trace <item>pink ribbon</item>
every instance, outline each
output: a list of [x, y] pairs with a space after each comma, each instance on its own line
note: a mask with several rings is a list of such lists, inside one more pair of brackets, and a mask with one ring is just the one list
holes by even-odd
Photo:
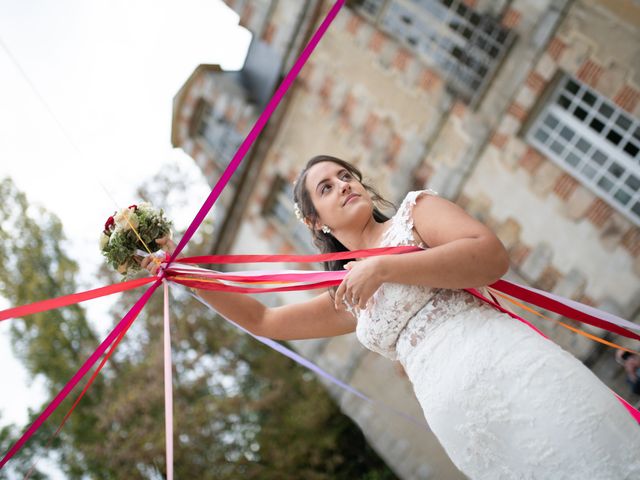
[[173, 407], [172, 384], [172, 362], [170, 333], [169, 310], [169, 301], [168, 284], [166, 280], [163, 280], [164, 300], [164, 380], [165, 406], [165, 423], [166, 445], [166, 458], [167, 480], [173, 480]]

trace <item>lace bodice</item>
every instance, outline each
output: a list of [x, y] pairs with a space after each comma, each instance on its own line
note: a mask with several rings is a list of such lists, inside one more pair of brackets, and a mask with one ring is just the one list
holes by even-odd
[[[359, 340], [364, 346], [393, 360], [397, 359], [396, 344], [401, 333], [411, 318], [424, 307], [428, 300], [440, 290], [424, 286], [407, 285], [392, 283], [384, 283], [373, 295], [366, 309], [352, 311], [358, 320], [356, 334]], [[426, 249], [426, 245], [416, 241], [413, 231], [414, 224], [412, 215], [413, 207], [420, 196], [425, 194], [438, 195], [434, 190], [410, 191], [390, 221], [390, 226], [384, 233], [380, 246], [403, 246], [418, 245]], [[434, 306], [436, 315], [438, 306]], [[414, 337], [420, 333], [416, 331]]]

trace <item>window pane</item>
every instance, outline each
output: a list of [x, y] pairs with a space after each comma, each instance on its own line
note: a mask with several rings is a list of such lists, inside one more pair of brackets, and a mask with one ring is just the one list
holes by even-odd
[[562, 144], [557, 141], [555, 141], [551, 144], [551, 148], [556, 154], [561, 155], [562, 151], [563, 151], [564, 147]]
[[588, 91], [585, 91], [582, 96], [583, 101], [587, 104], [587, 105], [592, 106], [595, 104], [596, 98], [593, 94]]
[[547, 125], [550, 129], [554, 129], [558, 124], [558, 120], [555, 116], [551, 115], [548, 115], [544, 120], [545, 125]]
[[584, 120], [587, 116], [588, 112], [586, 110], [579, 106], [578, 105], [575, 109], [575, 110], [573, 113], [575, 117], [581, 120]]
[[640, 178], [639, 178], [632, 174], [630, 174], [626, 181], [625, 180], [626, 185], [630, 187], [632, 191], [639, 191], [640, 189]]
[[561, 129], [560, 134], [561, 137], [567, 140], [567, 142], [570, 142], [573, 137], [575, 132], [570, 128], [565, 126]]
[[577, 149], [586, 154], [591, 147], [591, 144], [587, 141], [581, 138], [580, 138], [577, 143], [576, 145]]
[[608, 105], [609, 104], [603, 102], [599, 108], [599, 112], [605, 117], [609, 119], [614, 111], [614, 109]]
[[564, 96], [565, 95], [560, 95], [558, 98], [557, 102], [560, 106], [566, 110], [568, 110], [571, 104], [571, 100]]
[[622, 138], [616, 131], [612, 130], [607, 134], [607, 139], [612, 143], [617, 146]]
[[592, 154], [591, 156], [594, 161], [599, 165], [603, 165], [606, 161], [608, 157], [603, 153], [599, 150], [595, 150]]
[[624, 151], [628, 154], [633, 158], [637, 156], [639, 151], [639, 147], [631, 142], [629, 142], [624, 146]]
[[579, 84], [570, 78], [567, 81], [565, 88], [573, 94], [576, 95], [580, 88]]
[[613, 182], [608, 179], [607, 177], [603, 176], [598, 182], [597, 184], [604, 190], [608, 192], [611, 188], [613, 186]]
[[566, 162], [575, 167], [579, 164], [580, 160], [580, 157], [579, 157], [573, 153], [571, 153], [565, 158]]
[[626, 131], [631, 126], [632, 122], [627, 116], [621, 113], [620, 113], [616, 119], [615, 123], [619, 126], [624, 130]]
[[582, 167], [581, 171], [588, 179], [593, 179], [595, 175], [597, 172], [597, 170], [591, 166], [587, 163]]
[[604, 125], [601, 121], [596, 118], [595, 118], [591, 121], [590, 125], [592, 129], [599, 133], [603, 130], [604, 126]]
[[623, 174], [625, 170], [624, 169], [621, 165], [615, 162], [611, 162], [613, 163], [609, 166], [608, 170], [614, 177], [618, 178]]
[[549, 135], [541, 128], [537, 130], [534, 136], [534, 137], [542, 143], [544, 144], [547, 140], [549, 137]]
[[629, 201], [631, 199], [631, 195], [630, 195], [623, 190], [621, 189], [615, 193], [614, 198], [624, 205], [626, 205]]

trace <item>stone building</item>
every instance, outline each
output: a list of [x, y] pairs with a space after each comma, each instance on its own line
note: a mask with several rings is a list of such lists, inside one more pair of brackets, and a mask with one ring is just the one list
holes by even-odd
[[[511, 268], [506, 278], [589, 304], [637, 322], [640, 316], [640, 4], [630, 0], [358, 0], [344, 6], [248, 155], [217, 212], [213, 249], [218, 253], [305, 253], [313, 251], [306, 228], [294, 217], [291, 193], [293, 178], [308, 158], [323, 152], [355, 162], [384, 196], [397, 203], [410, 189], [431, 188], [458, 204], [495, 231], [511, 254]], [[199, 66], [175, 97], [172, 143], [190, 155], [213, 185], [270, 97], [334, 2], [318, 0], [229, 0], [224, 2], [240, 15], [240, 23], [254, 35], [245, 66], [240, 72], [225, 72], [216, 66]], [[361, 427], [376, 449], [401, 478], [462, 478], [429, 431], [406, 422], [389, 412], [329, 386], [339, 404]], [[363, 349], [352, 334], [338, 338], [291, 342], [304, 355], [371, 396], [420, 418], [421, 412], [401, 367]], [[607, 385], [634, 403], [612, 350], [558, 325], [556, 314], [545, 320], [524, 313], [544, 332], [591, 367]], [[306, 293], [262, 297], [271, 305], [306, 298]], [[593, 328], [584, 329], [625, 346], [633, 343]]]

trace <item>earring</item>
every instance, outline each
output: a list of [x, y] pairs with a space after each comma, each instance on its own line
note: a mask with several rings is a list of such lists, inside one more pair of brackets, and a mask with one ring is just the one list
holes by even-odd
[[323, 225], [321, 228], [322, 232], [326, 233], [324, 234], [329, 234], [331, 233], [331, 229], [326, 225]]

